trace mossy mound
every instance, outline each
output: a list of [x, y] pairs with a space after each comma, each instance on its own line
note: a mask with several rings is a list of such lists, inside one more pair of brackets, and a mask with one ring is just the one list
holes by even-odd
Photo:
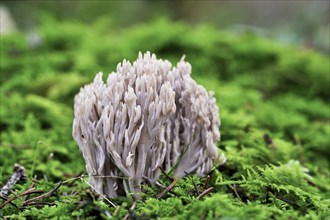
[[[47, 17], [36, 32], [34, 41], [20, 33], [1, 37], [1, 77], [0, 128], [1, 132], [0, 149], [0, 186], [11, 176], [13, 164], [18, 163], [27, 168], [28, 182], [16, 184], [13, 190], [16, 195], [26, 191], [31, 184], [33, 176], [37, 175], [36, 189], [50, 191], [60, 179], [65, 181], [55, 194], [43, 199], [44, 204], [23, 206], [24, 201], [18, 198], [0, 210], [0, 216], [9, 219], [47, 219], [59, 217], [63, 219], [81, 218], [92, 219], [100, 217], [107, 219], [120, 219], [127, 215], [132, 219], [323, 219], [329, 218], [329, 160], [330, 156], [329, 71], [329, 57], [310, 50], [281, 45], [249, 32], [233, 33], [218, 30], [209, 26], [192, 27], [183, 23], [175, 23], [162, 19], [146, 24], [125, 28], [114, 27], [111, 21], [105, 19], [86, 25], [74, 22], [59, 22]], [[73, 99], [81, 86], [91, 81], [97, 72], [110, 73], [122, 59], [134, 60], [139, 51], [156, 53], [159, 58], [176, 62], [184, 54], [193, 67], [193, 78], [208, 89], [214, 91], [220, 110], [222, 138], [218, 146], [226, 152], [227, 162], [224, 166], [214, 168], [205, 187], [206, 179], [191, 176], [178, 180], [173, 189], [159, 199], [155, 197], [165, 189], [158, 186], [145, 186], [143, 199], [134, 204], [135, 208], [130, 210], [133, 202], [130, 198], [119, 198], [110, 200], [118, 207], [113, 207], [105, 200], [98, 201], [84, 180], [88, 179], [80, 175], [85, 172], [84, 161], [71, 135]], [[161, 185], [167, 186], [172, 182], [164, 176], [161, 181]], [[211, 191], [202, 198], [197, 196], [211, 187]]]

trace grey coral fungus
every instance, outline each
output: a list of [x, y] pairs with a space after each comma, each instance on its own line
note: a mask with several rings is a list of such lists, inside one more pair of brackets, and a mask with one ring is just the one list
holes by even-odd
[[196, 173], [202, 177], [210, 172], [215, 162], [222, 163], [226, 160], [223, 154], [219, 155], [216, 143], [220, 138], [219, 128], [220, 122], [215, 98], [190, 77], [191, 65], [182, 59], [174, 69], [169, 61], [157, 59], [155, 55], [148, 52], [143, 56], [140, 52], [137, 60], [132, 64], [125, 60], [117, 65], [117, 72], [109, 74], [106, 84], [102, 80], [102, 73], [97, 74], [93, 82], [82, 88], [75, 98], [74, 109], [73, 136], [78, 144], [86, 163], [86, 168], [90, 178], [90, 183], [98, 192], [110, 197], [132, 194], [138, 198], [143, 183], [156, 183], [160, 175], [160, 167], [167, 171], [173, 171], [174, 177], [179, 178], [191, 173]]

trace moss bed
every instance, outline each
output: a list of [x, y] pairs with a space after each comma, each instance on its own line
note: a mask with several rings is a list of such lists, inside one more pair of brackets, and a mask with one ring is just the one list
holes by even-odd
[[[206, 25], [192, 27], [186, 24], [160, 19], [150, 23], [123, 28], [116, 27], [105, 19], [86, 25], [75, 22], [60, 22], [45, 16], [38, 30], [32, 35], [17, 33], [1, 36], [1, 56], [0, 129], [1, 133], [0, 148], [0, 185], [4, 185], [13, 173], [13, 164], [18, 163], [26, 168], [27, 180], [16, 183], [9, 197], [20, 196], [0, 209], [0, 218], [9, 219], [228, 219], [330, 219], [329, 166], [330, 151], [329, 100], [330, 94], [329, 57], [307, 49], [282, 45], [249, 32], [231, 32], [221, 31]], [[208, 178], [189, 176], [178, 180], [172, 189], [157, 200], [157, 196], [165, 189], [158, 186], [144, 186], [145, 193], [142, 200], [135, 202], [130, 198], [118, 198], [109, 200], [115, 207], [106, 200], [99, 200], [88, 185], [84, 162], [77, 145], [72, 138], [73, 98], [81, 86], [91, 81], [97, 72], [102, 71], [106, 75], [114, 70], [118, 62], [124, 59], [135, 60], [139, 51], [151, 51], [161, 58], [175, 63], [185, 54], [186, 60], [192, 64], [192, 77], [209, 90], [213, 90], [220, 110], [221, 124], [221, 141], [217, 144], [226, 154], [227, 164], [213, 169]], [[18, 195], [27, 191], [33, 182], [35, 189], [50, 192], [62, 180], [60, 187], [52, 194], [36, 201], [36, 204], [24, 205], [27, 198]], [[163, 175], [160, 182], [166, 186], [171, 185], [171, 179]], [[6, 201], [1, 198], [0, 205]], [[39, 196], [32, 194], [28, 198]]]

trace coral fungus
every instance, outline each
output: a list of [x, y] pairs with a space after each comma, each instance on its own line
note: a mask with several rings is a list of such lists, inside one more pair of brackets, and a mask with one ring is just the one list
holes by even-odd
[[137, 60], [132, 64], [125, 60], [117, 66], [117, 72], [109, 74], [106, 84], [102, 80], [102, 73], [97, 74], [93, 82], [85, 87], [76, 95], [74, 107], [73, 136], [78, 144], [86, 163], [86, 168], [90, 178], [90, 184], [101, 193], [109, 197], [132, 194], [138, 198], [141, 191], [141, 184], [146, 183], [155, 184], [160, 176], [160, 167], [169, 172], [173, 172], [174, 177], [179, 178], [192, 173], [204, 176], [210, 172], [215, 162], [222, 163], [226, 160], [223, 154], [219, 154], [216, 143], [220, 138], [219, 126], [220, 122], [217, 105], [212, 93], [208, 93], [203, 87], [199, 85], [190, 77], [191, 65], [182, 59], [173, 69], [170, 62], [157, 59], [155, 55], [148, 52], [144, 56], [140, 53]]

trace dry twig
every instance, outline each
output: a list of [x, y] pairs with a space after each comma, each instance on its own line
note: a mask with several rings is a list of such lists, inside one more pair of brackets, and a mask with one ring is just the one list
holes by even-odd
[[50, 196], [56, 192], [61, 185], [62, 183], [62, 181], [60, 181], [52, 190], [46, 193], [36, 197], [30, 199], [23, 202], [24, 207], [25, 206], [34, 201], [45, 198], [46, 197]]
[[177, 182], [177, 181], [175, 178], [170, 185], [162, 192], [157, 196], [157, 199], [160, 199], [161, 198], [172, 189]]
[[174, 178], [168, 175], [165, 170], [161, 167], [159, 167], [159, 168], [163, 175], [164, 174], [169, 180], [173, 181], [174, 179]]
[[210, 179], [210, 175], [207, 175], [205, 181], [203, 189], [205, 190], [207, 187]]
[[[136, 205], [136, 201], [135, 201], [130, 208], [129, 211], [133, 211], [135, 209]], [[131, 213], [127, 213], [124, 217], [123, 220], [127, 220], [130, 214]]]
[[42, 193], [45, 191], [41, 190], [36, 190], [33, 188], [31, 189], [30, 189], [18, 195], [16, 195], [11, 198], [7, 199], [4, 203], [0, 205], [0, 209], [2, 208], [9, 203], [10, 203], [14, 200], [22, 196], [31, 194], [36, 193]]
[[203, 197], [211, 192], [211, 191], [215, 188], [211, 187], [205, 190], [200, 194], [196, 197], [199, 199], [203, 198]]
[[[32, 182], [28, 189], [29, 190], [33, 188], [34, 188], [35, 184], [35, 182], [37, 179], [37, 175], [35, 175], [32, 180]], [[28, 194], [23, 197], [23, 201], [27, 200], [30, 194]]]
[[56, 204], [49, 202], [31, 202], [22, 207], [20, 208], [25, 208], [25, 206], [31, 206], [40, 207], [40, 208], [46, 205], [51, 206]]
[[0, 190], [0, 197], [2, 197], [7, 198], [12, 187], [21, 179], [26, 179], [25, 172], [25, 168], [22, 166], [18, 164], [15, 164], [13, 170], [14, 172], [11, 177], [7, 182]]
[[200, 192], [196, 183], [192, 178], [192, 182], [194, 186], [194, 189], [197, 196], [198, 194], [199, 196]]
[[240, 196], [237, 191], [237, 185], [235, 184], [232, 185], [234, 186], [230, 185], [229, 186], [233, 191], [237, 198], [240, 198], [238, 199], [242, 200]]
[[[10, 202], [7, 202], [7, 205], [9, 203], [10, 204], [16, 208], [18, 208], [16, 204], [12, 203], [12, 201], [8, 201]], [[7, 199], [8, 198], [0, 197], [0, 198], [3, 199], [6, 203]]]

